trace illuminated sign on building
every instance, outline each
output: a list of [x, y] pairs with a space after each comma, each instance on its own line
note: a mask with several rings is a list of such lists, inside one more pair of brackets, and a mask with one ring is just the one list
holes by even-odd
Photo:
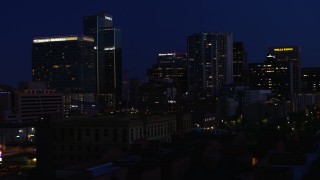
[[112, 21], [112, 17], [106, 16], [105, 15], [105, 19]]
[[163, 54], [158, 54], [158, 56], [171, 56], [176, 54], [174, 53], [161, 53]]
[[110, 50], [115, 50], [115, 47], [107, 47], [103, 49], [107, 51]]
[[83, 37], [81, 38], [85, 41], [91, 42], [94, 42], [94, 39], [90, 37]]
[[55, 38], [51, 38], [39, 39], [35, 39], [34, 38], [33, 43], [39, 43], [54, 42], [67, 41], [71, 41], [78, 40], [78, 37], [59, 37]]
[[292, 51], [295, 49], [293, 48], [274, 48], [273, 50], [278, 52], [281, 51]]
[[174, 100], [168, 100], [169, 105], [170, 104], [173, 104], [177, 102]]
[[266, 57], [270, 58], [274, 58], [276, 57], [270, 54]]

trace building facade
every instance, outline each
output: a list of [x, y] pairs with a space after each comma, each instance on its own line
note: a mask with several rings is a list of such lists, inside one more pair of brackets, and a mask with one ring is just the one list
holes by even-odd
[[[94, 39], [86, 36], [58, 36], [60, 37], [36, 38], [33, 40], [32, 59], [32, 80], [35, 82], [44, 82], [47, 89], [55, 90], [64, 93], [64, 110], [66, 115], [70, 114], [73, 111], [79, 111], [79, 113], [88, 113], [89, 109], [96, 104], [96, 63], [94, 57]], [[78, 98], [78, 96], [83, 96], [86, 98]]]
[[171, 79], [175, 88], [176, 88], [178, 92], [176, 93], [181, 94], [182, 94], [186, 93], [188, 89], [187, 84], [187, 58], [186, 53], [178, 53], [174, 52], [172, 53], [162, 53], [158, 54], [157, 59], [157, 63], [153, 65], [153, 67], [147, 70], [147, 74], [149, 81], [163, 80], [167, 79]]
[[231, 84], [233, 81], [233, 37], [232, 33], [206, 33], [203, 32], [189, 36], [188, 35], [187, 44], [188, 72], [188, 83], [189, 93], [190, 93], [196, 96], [204, 96], [202, 97], [212, 96], [216, 95], [221, 87], [227, 84]]
[[86, 36], [90, 36], [94, 38], [95, 58], [96, 63], [97, 79], [97, 88], [98, 100], [103, 106], [106, 111], [117, 111], [121, 108], [122, 104], [122, 56], [121, 35], [121, 31], [113, 26], [113, 19], [111, 15], [104, 13], [99, 13], [101, 14], [90, 16], [84, 16], [84, 33]]
[[303, 68], [301, 69], [302, 75], [302, 88], [303, 92], [319, 92], [320, 90], [320, 68]]
[[301, 51], [300, 47], [296, 46], [282, 46], [278, 47], [270, 47], [268, 51], [268, 54], [274, 57], [276, 61], [281, 62], [290, 62], [291, 64], [290, 72], [291, 76], [290, 83], [291, 87], [290, 92], [292, 94], [300, 93], [301, 91], [301, 66], [300, 57]]
[[33, 41], [32, 54], [32, 81], [37, 82], [45, 82], [47, 89], [57, 90], [65, 92], [96, 92], [96, 64], [94, 58], [94, 39], [90, 37], [80, 36], [60, 36], [58, 37], [35, 38]]
[[233, 83], [239, 85], [246, 85], [247, 83], [247, 55], [243, 42], [234, 42], [233, 45]]
[[271, 90], [275, 94], [279, 96], [288, 98], [292, 92], [294, 87], [293, 80], [292, 82], [293, 76], [292, 70], [293, 66], [291, 61], [277, 61], [274, 56], [268, 54], [267, 59], [264, 63], [249, 63], [249, 75], [250, 79], [249, 83], [250, 89], [257, 90]]
[[63, 109], [63, 93], [60, 93], [54, 90], [50, 90], [46, 89], [44, 83], [30, 82], [22, 82], [17, 86], [21, 89], [9, 90], [11, 91], [6, 90], [0, 91], [0, 121], [7, 122], [24, 122], [37, 121], [41, 116], [48, 115], [52, 114], [62, 116], [64, 112]]
[[[121, 118], [113, 116], [97, 116], [93, 117], [83, 116], [84, 117], [79, 117], [50, 121], [39, 127], [37, 137], [47, 137], [40, 140], [37, 150], [39, 153], [39, 161], [43, 162], [45, 159], [49, 164], [53, 163], [52, 165], [59, 168], [86, 162], [95, 161], [105, 158], [111, 150], [117, 148], [117, 149], [126, 153], [129, 151], [131, 145], [140, 140], [150, 140], [162, 142], [171, 142], [171, 135], [176, 133], [177, 129], [177, 120], [175, 116], [161, 116], [145, 117], [133, 116]], [[191, 118], [186, 115], [183, 119], [184, 131], [191, 131]]]

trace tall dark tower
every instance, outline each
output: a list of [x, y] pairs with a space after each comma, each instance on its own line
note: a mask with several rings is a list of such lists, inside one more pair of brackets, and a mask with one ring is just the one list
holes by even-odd
[[231, 84], [233, 80], [233, 38], [232, 33], [225, 32], [217, 33], [203, 33], [194, 34], [188, 37], [187, 41], [188, 75], [188, 84], [189, 92], [196, 96], [202, 96], [204, 97], [217, 95], [217, 94], [221, 87], [227, 84]]
[[121, 108], [122, 98], [122, 59], [121, 36], [121, 31], [113, 26], [113, 19], [111, 15], [105, 13], [101, 13], [93, 16], [88, 16], [84, 17], [84, 33], [86, 36], [90, 36], [94, 38], [95, 42], [95, 47], [94, 47], [96, 51], [95, 55], [97, 64], [97, 90], [98, 100], [101, 105], [106, 109], [104, 110], [111, 112], [119, 110]]
[[246, 51], [244, 47], [243, 42], [236, 42], [234, 43], [233, 44], [233, 83], [235, 83], [237, 85], [246, 85], [247, 83], [247, 56]]

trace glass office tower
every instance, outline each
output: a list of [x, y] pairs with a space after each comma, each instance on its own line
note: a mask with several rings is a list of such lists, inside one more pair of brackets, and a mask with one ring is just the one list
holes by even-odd
[[61, 90], [59, 91], [84, 92], [96, 92], [96, 63], [94, 57], [94, 38], [83, 36], [59, 36], [55, 37], [36, 38], [33, 40], [32, 57], [32, 81], [45, 82], [48, 89]]
[[97, 67], [97, 87], [98, 101], [102, 104], [106, 111], [110, 111], [111, 112], [120, 110], [122, 101], [122, 59], [121, 36], [121, 31], [113, 26], [113, 19], [111, 15], [105, 13], [101, 13], [97, 15], [89, 16], [84, 17], [84, 33], [86, 36], [90, 36], [94, 38], [95, 50], [95, 55]]

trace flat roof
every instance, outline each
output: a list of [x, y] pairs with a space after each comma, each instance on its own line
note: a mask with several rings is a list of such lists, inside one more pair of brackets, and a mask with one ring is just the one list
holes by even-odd
[[71, 35], [69, 36], [61, 36], [47, 37], [43, 37], [35, 38], [33, 39], [33, 43], [43, 43], [56, 42], [73, 41], [84, 40], [82, 41], [94, 42], [94, 39], [92, 37], [86, 36], [81, 36]]
[[[51, 122], [54, 124], [60, 124], [67, 125], [69, 124], [73, 126], [89, 126], [87, 127], [94, 125], [107, 125], [109, 124], [113, 126], [123, 126], [131, 124], [142, 124], [144, 120], [143, 121], [143, 117], [136, 115], [130, 115], [122, 117], [121, 117], [114, 115], [95, 115], [93, 116], [81, 116], [73, 117], [62, 119], [58, 119], [54, 121]], [[151, 116], [147, 118], [148, 123], [149, 122], [156, 122], [170, 120], [176, 120], [176, 116], [174, 115], [165, 115], [163, 116], [157, 115], [153, 116]]]

